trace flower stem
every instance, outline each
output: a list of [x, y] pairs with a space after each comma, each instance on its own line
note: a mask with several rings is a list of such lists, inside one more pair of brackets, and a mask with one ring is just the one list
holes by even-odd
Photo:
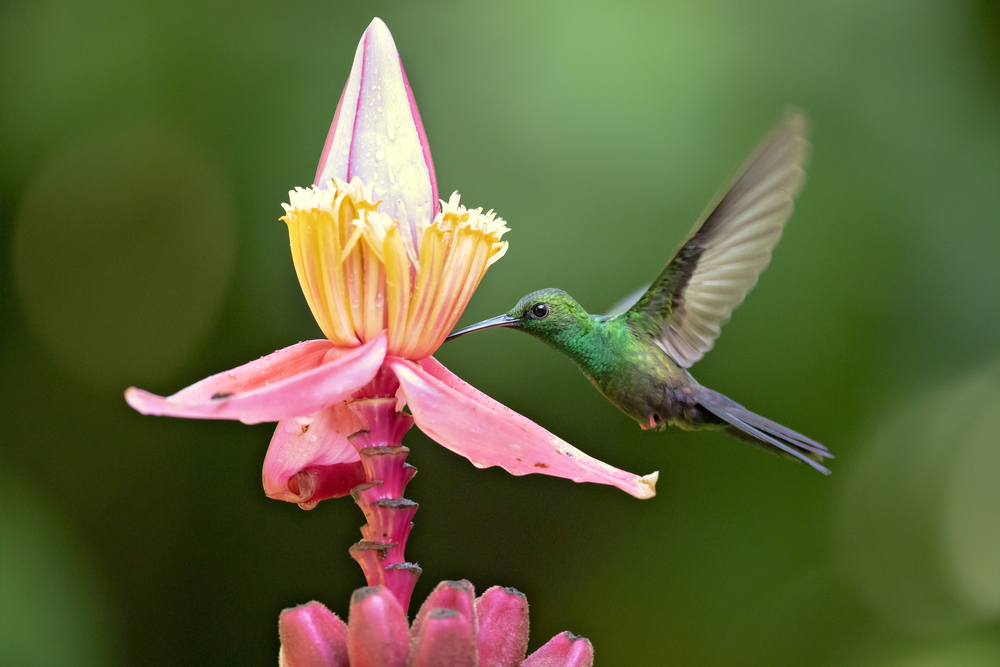
[[349, 406], [365, 427], [348, 438], [358, 450], [365, 473], [365, 482], [353, 488], [351, 494], [362, 510], [368, 523], [361, 528], [363, 540], [350, 547], [351, 556], [360, 564], [369, 586], [383, 585], [392, 593], [405, 611], [408, 607], [413, 588], [421, 570], [417, 565], [404, 560], [405, 543], [412, 526], [412, 519], [418, 507], [418, 503], [402, 498], [406, 485], [416, 473], [416, 468], [404, 462], [410, 450], [399, 444], [403, 436], [413, 423], [412, 416], [396, 410], [398, 383], [391, 372], [382, 371], [371, 383], [356, 393]]

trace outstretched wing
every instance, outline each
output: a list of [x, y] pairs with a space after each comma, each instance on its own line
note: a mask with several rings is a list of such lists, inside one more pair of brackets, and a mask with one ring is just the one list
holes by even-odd
[[684, 243], [659, 276], [625, 315], [650, 329], [660, 347], [680, 366], [690, 367], [712, 348], [722, 326], [756, 283], [759, 275], [769, 262], [772, 250], [780, 238], [784, 224], [792, 214], [794, 199], [802, 187], [805, 176], [803, 169], [809, 150], [807, 138], [808, 122], [801, 114], [790, 113], [758, 148], [738, 174], [730, 187], [707, 210]]

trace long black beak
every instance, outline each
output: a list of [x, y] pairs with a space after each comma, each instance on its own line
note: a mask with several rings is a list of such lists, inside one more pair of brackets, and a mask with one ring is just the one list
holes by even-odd
[[511, 317], [505, 314], [478, 323], [467, 327], [461, 330], [454, 332], [447, 336], [445, 340], [450, 340], [466, 334], [485, 329], [497, 327], [513, 327], [520, 321], [519, 318]]

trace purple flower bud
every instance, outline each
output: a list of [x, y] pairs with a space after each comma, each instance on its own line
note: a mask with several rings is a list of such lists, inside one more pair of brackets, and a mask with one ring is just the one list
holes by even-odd
[[396, 598], [387, 590], [380, 586], [357, 589], [352, 596], [349, 617], [347, 644], [351, 667], [405, 667], [410, 648], [410, 635], [406, 615]]
[[489, 589], [476, 601], [475, 606], [479, 626], [478, 645], [479, 667], [517, 667], [522, 664], [526, 654], [529, 634], [528, 605], [525, 595], [515, 589], [496, 586]]
[[419, 635], [414, 635], [414, 646], [410, 667], [476, 667], [477, 657], [475, 619], [471, 607], [468, 614], [452, 609], [433, 608], [429, 610], [423, 618]]
[[281, 644], [279, 659], [280, 667], [349, 667], [347, 643], [348, 628], [339, 618], [320, 603], [314, 601], [293, 608], [282, 610], [279, 620], [279, 633]]
[[569, 632], [564, 632], [557, 635], [527, 658], [523, 663], [523, 667], [593, 667], [593, 647], [590, 641], [583, 637], [579, 637]]
[[478, 599], [474, 599], [474, 589], [470, 581], [441, 581], [422, 605], [410, 629], [403, 607], [386, 587], [376, 586], [356, 590], [352, 597], [348, 627], [317, 601], [282, 612], [280, 623], [281, 642], [280, 667], [593, 667], [593, 647], [589, 640], [564, 631], [525, 659], [528, 642], [528, 605], [525, 596], [513, 588], [492, 587]]
[[466, 580], [458, 581], [444, 581], [439, 583], [421, 606], [413, 622], [412, 633], [414, 637], [419, 636], [422, 631], [422, 627], [429, 612], [434, 609], [452, 609], [469, 618], [475, 619], [475, 596], [473, 584]]

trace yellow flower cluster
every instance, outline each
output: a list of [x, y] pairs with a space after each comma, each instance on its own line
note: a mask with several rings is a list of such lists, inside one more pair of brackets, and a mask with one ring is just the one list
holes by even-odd
[[399, 222], [378, 211], [378, 202], [372, 202], [371, 189], [355, 178], [350, 184], [333, 178], [325, 189], [314, 187], [290, 191], [290, 204], [283, 204], [295, 269], [309, 307], [326, 337], [338, 347], [355, 347], [374, 338], [383, 330], [388, 330], [388, 355], [418, 360], [431, 355], [455, 325], [488, 267], [505, 254], [508, 244], [500, 239], [509, 228], [491, 211], [469, 210], [460, 204], [460, 196], [455, 192], [430, 224], [417, 225], [418, 249], [405, 242]]

